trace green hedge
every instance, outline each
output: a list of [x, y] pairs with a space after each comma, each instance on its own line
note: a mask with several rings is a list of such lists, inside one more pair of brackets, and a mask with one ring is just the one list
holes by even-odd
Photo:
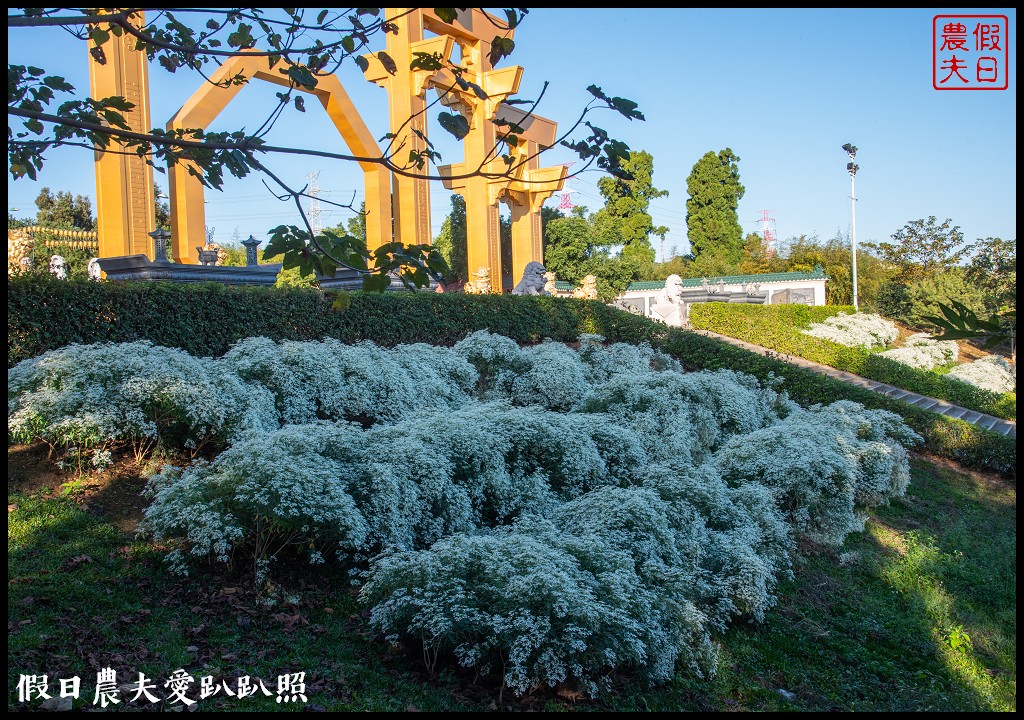
[[692, 328], [707, 330], [868, 378], [994, 416], [1014, 420], [1016, 415], [1016, 397], [1013, 393], [996, 394], [947, 377], [940, 373], [913, 368], [862, 348], [849, 347], [800, 333], [808, 326], [840, 313], [854, 313], [853, 306], [821, 306], [817, 307], [790, 305], [767, 306], [702, 303], [691, 307], [689, 318]]
[[9, 282], [8, 299], [9, 368], [17, 362], [72, 343], [125, 342], [146, 339], [157, 344], [181, 348], [196, 356], [220, 356], [239, 339], [261, 335], [276, 340], [307, 340], [334, 337], [350, 343], [366, 339], [383, 346], [419, 342], [450, 346], [474, 330], [487, 329], [525, 343], [536, 343], [546, 338], [573, 343], [581, 332], [595, 333], [626, 342], [654, 341], [659, 329], [645, 319], [622, 312], [595, 301], [579, 301], [563, 298], [420, 293], [351, 293], [351, 305], [345, 310], [333, 309], [337, 294], [299, 288], [233, 287], [215, 284], [61, 282], [56, 280], [28, 281], [15, 278]]
[[[838, 380], [687, 331], [677, 330], [593, 301], [558, 298], [419, 293], [351, 294], [351, 304], [345, 311], [333, 308], [334, 295], [306, 289], [234, 288], [217, 285], [178, 285], [167, 283], [83, 283], [13, 279], [8, 286], [9, 367], [19, 361], [71, 343], [122, 342], [146, 339], [158, 344], [182, 348], [195, 355], [220, 355], [240, 338], [262, 335], [278, 340], [306, 340], [333, 337], [352, 342], [367, 339], [386, 346], [417, 341], [449, 346], [477, 329], [488, 329], [527, 344], [547, 338], [570, 343], [581, 333], [599, 333], [612, 342], [649, 342], [678, 358], [688, 370], [729, 368], [767, 379], [770, 372], [785, 379], [789, 395], [804, 405], [846, 399], [899, 413], [925, 440], [925, 450], [975, 468], [1015, 475], [1016, 451], [1014, 440]], [[826, 308], [799, 308], [792, 309], [813, 314]]]

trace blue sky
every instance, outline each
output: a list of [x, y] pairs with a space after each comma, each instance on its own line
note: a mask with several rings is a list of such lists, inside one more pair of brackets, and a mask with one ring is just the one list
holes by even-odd
[[[654, 155], [654, 185], [670, 194], [651, 203], [655, 223], [669, 227], [664, 250], [686, 252], [686, 177], [702, 154], [729, 147], [740, 157], [739, 170], [746, 191], [738, 210], [744, 231], [760, 230], [761, 210], [770, 210], [780, 240], [802, 233], [827, 238], [850, 228], [850, 183], [843, 143], [858, 145], [857, 241], [885, 241], [908, 221], [933, 215], [960, 225], [968, 241], [989, 236], [1016, 239], [1016, 17], [1014, 9], [882, 9], [806, 10], [597, 8], [586, 10], [534, 8], [517, 31], [511, 62], [525, 67], [518, 97], [531, 98], [550, 82], [538, 113], [568, 129], [588, 100], [587, 85], [636, 101], [647, 120], [630, 122], [614, 114], [594, 115], [591, 120], [631, 146]], [[1004, 91], [938, 91], [932, 88], [932, 18], [939, 14], [1007, 15], [1009, 19], [1009, 88]], [[241, 180], [229, 178], [224, 192], [207, 191], [207, 220], [221, 243], [235, 232], [262, 238], [276, 224], [298, 222], [294, 207], [274, 199], [255, 176]], [[56, 28], [9, 31], [9, 62], [37, 65], [64, 76], [78, 88], [88, 88], [85, 45]], [[52, 152], [37, 182], [9, 180], [8, 206], [19, 216], [35, 214], [33, 200], [42, 186], [94, 196], [94, 171], [89, 151], [67, 148]], [[272, 158], [269, 167], [297, 186], [315, 169], [325, 198], [360, 203], [363, 183], [354, 163], [291, 156]], [[271, 144], [348, 151], [319, 106], [308, 102], [305, 115], [289, 110], [267, 138]], [[162, 126], [198, 86], [199, 77], [182, 72], [171, 76], [155, 65], [150, 69], [152, 125]], [[210, 129], [256, 128], [272, 107], [277, 87], [252, 82]], [[373, 133], [386, 133], [386, 91], [368, 83], [353, 65], [343, 70], [341, 79]], [[596, 211], [602, 204], [596, 185], [602, 173], [592, 170], [569, 182], [574, 202]], [[428, 129], [446, 163], [460, 161], [461, 149], [434, 124]], [[450, 208], [450, 194], [437, 183], [431, 194], [434, 235]], [[574, 161], [571, 151], [556, 147], [544, 155], [547, 165]], [[324, 209], [324, 225], [342, 222], [351, 212]]]

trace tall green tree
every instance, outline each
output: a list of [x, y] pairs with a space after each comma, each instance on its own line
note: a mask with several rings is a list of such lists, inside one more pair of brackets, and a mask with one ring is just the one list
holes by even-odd
[[597, 279], [597, 286], [600, 299], [608, 302], [622, 293], [630, 282], [637, 279], [637, 265], [623, 260], [621, 252], [615, 253], [607, 243], [607, 236], [601, 237], [595, 222], [596, 214], [587, 216], [587, 207], [576, 206], [570, 216], [552, 219], [549, 223], [545, 237], [545, 265], [548, 270], [555, 272], [557, 278], [578, 285], [586, 275], [593, 274]]
[[893, 270], [895, 283], [910, 285], [937, 273], [954, 267], [970, 252], [971, 246], [965, 244], [961, 228], [952, 224], [952, 220], [948, 218], [940, 225], [934, 216], [929, 216], [927, 220], [919, 219], [911, 221], [891, 236], [892, 242], [865, 243], [865, 247], [869, 249]]
[[703, 254], [715, 254], [730, 262], [737, 263], [741, 261], [743, 249], [743, 233], [738, 217], [738, 204], [746, 190], [740, 182], [738, 163], [740, 159], [729, 147], [717, 153], [710, 151], [697, 161], [686, 181], [689, 198], [686, 203], [688, 236], [691, 247], [691, 254], [697, 259]]
[[558, 279], [577, 284], [587, 274], [586, 267], [595, 250], [594, 231], [593, 227], [586, 217], [587, 208], [583, 206], [575, 206], [571, 215], [553, 218], [549, 221], [543, 237], [544, 249], [544, 263], [547, 270], [554, 272]]
[[989, 237], [977, 241], [973, 247], [973, 255], [967, 269], [968, 278], [984, 292], [987, 311], [992, 314], [1016, 310], [1016, 242]]
[[467, 236], [466, 213], [466, 204], [464, 198], [460, 195], [454, 193], [451, 197], [451, 210], [444, 220], [439, 234], [435, 239], [434, 244], [449, 269], [445, 280], [449, 282], [466, 281], [468, 276], [466, 240]]
[[43, 187], [35, 200], [38, 210], [36, 218], [36, 224], [41, 226], [65, 229], [93, 230], [95, 225], [90, 198], [82, 195], [73, 196], [70, 192], [60, 191], [53, 195], [48, 187]]
[[598, 181], [598, 187], [606, 205], [595, 214], [593, 221], [597, 239], [600, 244], [610, 248], [620, 246], [619, 259], [626, 267], [626, 273], [638, 279], [642, 276], [648, 277], [653, 270], [655, 251], [650, 242], [650, 235], [664, 235], [669, 230], [661, 226], [655, 227], [649, 211], [650, 200], [667, 196], [668, 192], [653, 187], [653, 155], [643, 150], [632, 152], [628, 160], [623, 162], [623, 169], [629, 173], [629, 178], [605, 176]]

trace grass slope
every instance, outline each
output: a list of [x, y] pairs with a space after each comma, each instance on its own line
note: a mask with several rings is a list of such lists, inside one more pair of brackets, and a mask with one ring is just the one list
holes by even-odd
[[[953, 465], [916, 456], [908, 496], [870, 517], [865, 532], [851, 536], [839, 553], [806, 546], [794, 581], [785, 585], [779, 603], [763, 624], [734, 627], [723, 637], [720, 670], [712, 681], [682, 677], [654, 690], [618, 677], [614, 691], [596, 701], [579, 700], [570, 686], [518, 698], [503, 693], [493, 677], [473, 678], [451, 669], [430, 677], [419, 661], [373, 635], [349, 585], [338, 576], [299, 567], [261, 595], [253, 591], [250, 568], [180, 579], [162, 570], [160, 548], [132, 536], [142, 503], [137, 468], [124, 461], [103, 472], [80, 476], [55, 470], [42, 446], [10, 446], [8, 513], [9, 710], [39, 709], [40, 700], [18, 703], [17, 685], [21, 674], [48, 674], [53, 695], [59, 678], [82, 677], [82, 694], [74, 709], [92, 709], [97, 670], [111, 666], [121, 683], [133, 683], [141, 671], [157, 684], [156, 695], [166, 699], [165, 680], [180, 667], [196, 679], [187, 696], [198, 698], [200, 676], [209, 675], [233, 688], [239, 676], [259, 677], [276, 697], [278, 675], [305, 671], [307, 703], [279, 704], [262, 694], [240, 700], [220, 692], [198, 703], [201, 710], [299, 710], [370, 711], [567, 710], [573, 711], [870, 710], [1015, 711], [1015, 487], [997, 477], [965, 472]], [[122, 709], [158, 709], [135, 702], [122, 694]]]

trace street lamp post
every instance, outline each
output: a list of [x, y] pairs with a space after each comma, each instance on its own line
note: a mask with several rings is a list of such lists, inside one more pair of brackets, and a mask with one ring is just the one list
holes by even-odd
[[847, 166], [851, 181], [851, 227], [852, 249], [852, 295], [854, 310], [859, 312], [858, 297], [857, 254], [856, 226], [855, 211], [855, 176], [859, 168], [855, 161], [857, 151], [857, 147], [847, 142], [841, 148], [849, 154], [850, 161]]

